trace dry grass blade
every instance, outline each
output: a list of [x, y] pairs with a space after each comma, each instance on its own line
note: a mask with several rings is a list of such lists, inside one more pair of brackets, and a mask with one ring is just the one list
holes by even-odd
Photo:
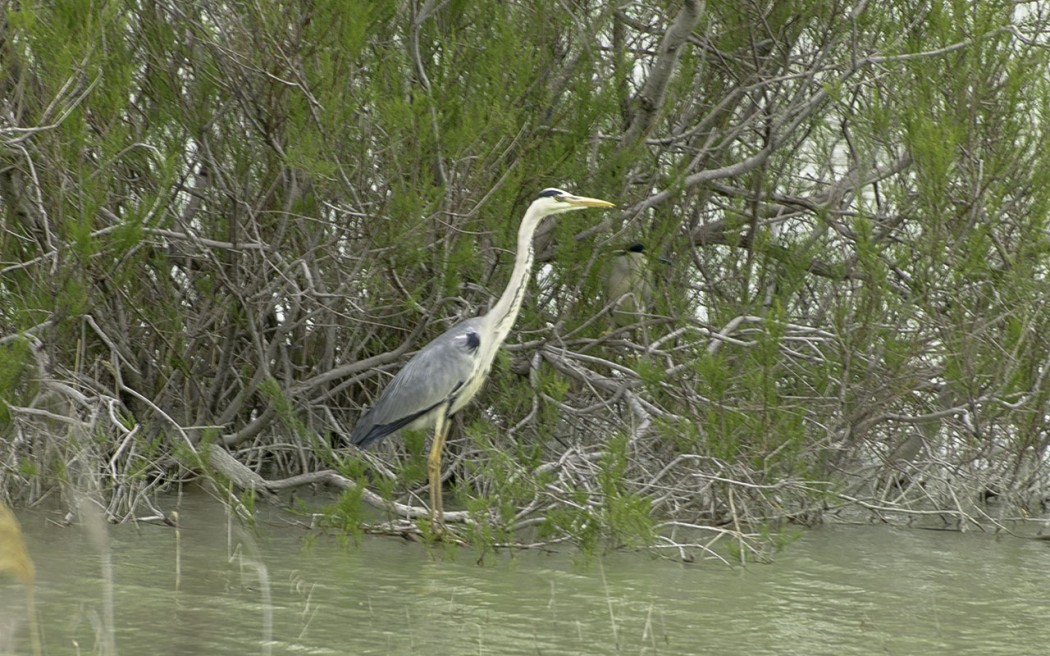
[[26, 608], [30, 623], [30, 629], [34, 655], [39, 656], [42, 652], [39, 628], [36, 621], [36, 616], [34, 594], [35, 568], [24, 541], [20, 525], [14, 515], [6, 505], [0, 502], [0, 573], [9, 572], [26, 587]]
[[35, 568], [24, 542], [20, 526], [13, 514], [4, 504], [0, 502], [0, 572], [8, 572], [20, 581], [24, 586], [31, 586], [35, 579]]

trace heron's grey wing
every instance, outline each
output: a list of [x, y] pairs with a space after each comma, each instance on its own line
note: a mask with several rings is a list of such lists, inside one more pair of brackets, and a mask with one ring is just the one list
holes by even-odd
[[363, 448], [419, 420], [432, 420], [428, 416], [448, 401], [452, 400], [470, 377], [482, 338], [478, 319], [470, 319], [451, 328], [418, 351], [398, 373], [382, 393], [378, 401], [360, 420], [350, 437], [351, 443]]

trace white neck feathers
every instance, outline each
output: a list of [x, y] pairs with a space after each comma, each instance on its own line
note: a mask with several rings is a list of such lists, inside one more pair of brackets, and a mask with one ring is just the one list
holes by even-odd
[[543, 217], [537, 210], [536, 206], [532, 204], [527, 211], [519, 228], [516, 256], [510, 279], [503, 293], [495, 305], [485, 317], [492, 329], [493, 337], [490, 344], [493, 355], [508, 335], [520, 310], [531, 273], [534, 254], [532, 241], [535, 231]]

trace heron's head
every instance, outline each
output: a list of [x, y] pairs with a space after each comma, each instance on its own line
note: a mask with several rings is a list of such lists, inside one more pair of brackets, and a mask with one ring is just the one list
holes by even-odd
[[[642, 258], [650, 255], [643, 243], [636, 243], [630, 245], [621, 251], [616, 251], [613, 255], [620, 256], [627, 256], [629, 255], [636, 258]], [[660, 263], [669, 265], [673, 263], [668, 257], [660, 257], [656, 258]]]
[[614, 207], [613, 203], [598, 199], [574, 195], [563, 190], [555, 188], [548, 188], [543, 190], [532, 204], [532, 208], [541, 216], [547, 216], [587, 208], [601, 208]]

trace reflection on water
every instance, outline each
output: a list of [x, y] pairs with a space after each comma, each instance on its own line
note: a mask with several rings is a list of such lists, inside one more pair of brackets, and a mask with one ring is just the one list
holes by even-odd
[[[109, 527], [117, 649], [122, 654], [526, 654], [913, 654], [918, 653], [1043, 654], [1050, 641], [1046, 591], [1050, 588], [1050, 544], [1013, 538], [884, 528], [827, 528], [808, 532], [768, 564], [732, 569], [716, 562], [684, 564], [619, 552], [582, 565], [571, 554], [526, 553], [487, 559], [480, 567], [473, 551], [432, 549], [390, 538], [367, 538], [357, 547], [331, 535], [308, 539], [306, 532], [278, 521], [260, 528], [255, 538], [228, 523], [221, 507], [211, 501], [182, 501], [180, 549], [172, 528], [149, 525]], [[46, 654], [92, 653], [100, 643], [104, 621], [103, 590], [97, 550], [81, 529], [55, 527], [43, 515], [21, 514], [26, 540], [37, 566], [38, 602]], [[0, 631], [23, 613], [11, 579], [0, 580]], [[29, 652], [28, 634], [22, 621], [16, 654]], [[180, 558], [180, 585], [176, 591], [176, 553]]]

